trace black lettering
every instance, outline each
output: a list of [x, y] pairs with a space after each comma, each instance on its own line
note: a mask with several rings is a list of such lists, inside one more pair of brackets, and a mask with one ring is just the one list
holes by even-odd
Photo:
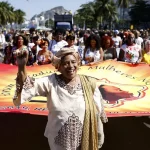
[[33, 74], [33, 77], [37, 77], [38, 75], [37, 74]]
[[39, 75], [43, 75], [46, 74], [42, 72], [44, 71], [40, 71]]
[[[105, 66], [100, 66], [99, 69], [101, 69], [105, 70]], [[98, 67], [98, 66], [97, 65], [97, 67]]]
[[36, 108], [33, 110], [42, 111], [46, 111], [48, 109], [46, 108]]
[[106, 68], [106, 71], [110, 66], [109, 64]]
[[89, 67], [88, 70], [93, 69], [93, 67]]
[[120, 74], [122, 72], [120, 71], [114, 71], [118, 74]]
[[115, 67], [113, 66], [111, 66], [107, 69], [110, 70], [115, 71]]

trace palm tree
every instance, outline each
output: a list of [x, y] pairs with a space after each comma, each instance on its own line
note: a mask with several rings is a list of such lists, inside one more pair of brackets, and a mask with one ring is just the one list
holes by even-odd
[[110, 25], [111, 28], [111, 25], [112, 21], [118, 21], [117, 13], [117, 9], [115, 4], [113, 0], [95, 0], [95, 6], [97, 7], [96, 10], [97, 10], [99, 14], [100, 22], [102, 25], [102, 22], [107, 21], [109, 21]]
[[76, 20], [80, 20], [82, 23], [83, 24], [91, 22], [94, 22], [94, 16], [93, 18], [94, 11], [93, 6], [94, 8], [94, 3], [92, 2], [88, 2], [90, 3], [83, 4], [80, 6], [81, 8], [77, 10], [77, 12], [75, 16], [74, 16]]
[[16, 10], [15, 10], [13, 6], [12, 6], [7, 2], [0, 2], [0, 24], [2, 25], [6, 25], [8, 23], [12, 24], [14, 22], [20, 24], [24, 22], [25, 18], [24, 18], [26, 14], [21, 10], [20, 9]]
[[20, 9], [18, 9], [14, 11], [15, 17], [15, 23], [19, 24], [18, 25], [22, 24], [25, 20], [25, 17], [26, 13]]
[[86, 21], [86, 23], [92, 22], [92, 25], [95, 25], [96, 28], [98, 28], [99, 23], [102, 24], [102, 22], [106, 21], [112, 23], [112, 21], [116, 21], [118, 20], [117, 16], [117, 12], [116, 7], [113, 1], [111, 0], [95, 0], [94, 2], [90, 2], [85, 4], [83, 4], [79, 7], [81, 7], [77, 12], [75, 16], [76, 19], [80, 19], [81, 21], [81, 19]]
[[7, 2], [0, 2], [0, 24], [2, 25], [6, 25], [7, 23], [8, 22], [13, 20], [14, 18], [13, 19], [14, 16], [11, 5]]
[[134, 5], [130, 7], [130, 9], [129, 14], [132, 20], [132, 24], [133, 23], [136, 25], [140, 25], [142, 22], [142, 25], [145, 25], [145, 29], [147, 27], [148, 29], [148, 22], [150, 22], [150, 16], [149, 18], [150, 14], [150, 10], [149, 12], [150, 8], [150, 3], [149, 5], [148, 1], [144, 1], [138, 0]]
[[119, 7], [122, 9], [122, 14], [123, 20], [124, 22], [125, 13], [125, 9], [128, 8], [129, 8], [130, 4], [132, 4], [137, 0], [117, 0], [118, 6]]

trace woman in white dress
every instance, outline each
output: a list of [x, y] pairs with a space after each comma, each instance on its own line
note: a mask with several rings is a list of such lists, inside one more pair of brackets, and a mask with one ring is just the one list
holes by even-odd
[[83, 60], [82, 64], [88, 64], [94, 62], [103, 61], [103, 53], [104, 55], [102, 48], [100, 46], [100, 39], [97, 35], [93, 34], [91, 34], [87, 39], [85, 43], [84, 55], [83, 56], [84, 62]]
[[80, 63], [79, 54], [75, 52], [75, 50], [71, 48], [64, 48], [57, 53], [56, 52], [56, 56], [50, 57], [54, 65], [58, 70], [61, 74], [53, 74], [49, 76], [37, 79], [34, 79], [28, 76], [27, 75], [26, 65], [28, 55], [27, 51], [16, 51], [18, 64], [18, 72], [16, 82], [16, 92], [13, 100], [14, 104], [18, 106], [25, 102], [30, 100], [34, 96], [43, 96], [47, 97], [47, 106], [49, 111], [48, 120], [47, 127], [46, 125], [45, 135], [48, 139], [49, 144], [51, 150], [98, 150], [102, 145], [104, 141], [103, 125], [102, 122], [106, 122], [107, 118], [104, 112], [101, 94], [98, 88], [94, 79], [83, 75], [78, 75], [77, 72]]

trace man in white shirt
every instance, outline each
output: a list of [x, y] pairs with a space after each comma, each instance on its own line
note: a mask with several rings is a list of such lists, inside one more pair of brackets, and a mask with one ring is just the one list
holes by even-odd
[[113, 35], [112, 39], [114, 42], [114, 47], [119, 48], [120, 48], [122, 44], [122, 40], [120, 36], [118, 36], [119, 32], [120, 31], [116, 30], [114, 32], [114, 37]]
[[63, 31], [59, 30], [56, 30], [55, 33], [54, 37], [55, 35], [55, 39], [54, 40], [50, 42], [49, 46], [49, 50], [55, 55], [60, 49], [69, 44], [64, 40], [63, 39], [64, 34]]
[[117, 53], [117, 57], [119, 57], [120, 49], [120, 48], [122, 45], [122, 40], [120, 36], [118, 36], [119, 32], [120, 31], [116, 30], [114, 32], [114, 37], [113, 35], [112, 39], [114, 42], [114, 46], [116, 49]]

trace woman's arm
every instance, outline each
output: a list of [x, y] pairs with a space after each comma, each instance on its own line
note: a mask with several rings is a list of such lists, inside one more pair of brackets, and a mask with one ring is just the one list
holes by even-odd
[[139, 59], [138, 57], [137, 63], [140, 63], [141, 62], [143, 58], [142, 51], [140, 49], [139, 54]]
[[117, 60], [117, 53], [116, 48], [113, 48], [113, 59]]
[[84, 50], [83, 56], [83, 60], [85, 60], [85, 56], [87, 49], [86, 47]]
[[103, 61], [104, 53], [102, 48], [101, 47], [99, 51], [100, 53], [100, 61]]
[[120, 51], [118, 61], [124, 61], [124, 54], [125, 54], [123, 49], [120, 49]]

